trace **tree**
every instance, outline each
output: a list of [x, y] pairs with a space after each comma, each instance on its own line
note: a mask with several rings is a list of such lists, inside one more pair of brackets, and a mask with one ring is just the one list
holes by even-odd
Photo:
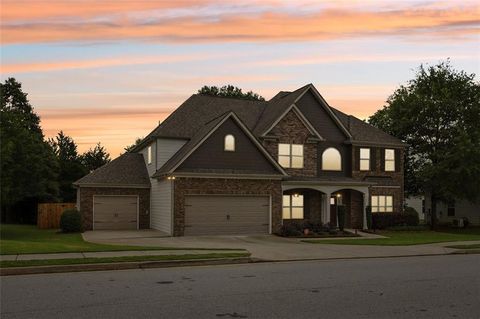
[[52, 149], [44, 140], [43, 134], [40, 125], [40, 119], [29, 102], [26, 94], [22, 90], [21, 84], [13, 78], [8, 78], [0, 87], [0, 96], [1, 104], [0, 108], [1, 170], [0, 174], [1, 182], [1, 195], [2, 221], [27, 222], [35, 223], [36, 215], [36, 206], [38, 202], [54, 200], [58, 194], [58, 185], [57, 181], [58, 165]]
[[72, 183], [82, 177], [89, 171], [82, 165], [81, 158], [78, 153], [77, 146], [72, 138], [64, 134], [61, 130], [54, 139], [49, 139], [49, 143], [53, 149], [59, 164], [59, 177], [58, 175], [60, 190], [60, 196], [63, 202], [74, 202], [76, 199], [76, 191], [73, 187]]
[[137, 138], [136, 138], [135, 142], [132, 144], [124, 148], [124, 149], [126, 152], [130, 152], [143, 141], [143, 138], [139, 138], [141, 137]]
[[266, 101], [263, 97], [258, 94], [251, 91], [244, 93], [241, 88], [236, 87], [232, 85], [227, 85], [220, 88], [216, 86], [204, 86], [198, 90], [198, 94], [201, 94], [213, 96], [226, 97], [242, 99], [247, 100], [251, 100]]
[[84, 167], [90, 172], [108, 163], [111, 159], [109, 154], [103, 146], [98, 142], [93, 149], [91, 148], [86, 152], [81, 155], [81, 162]]
[[370, 123], [403, 140], [409, 145], [406, 154], [406, 191], [411, 194], [421, 192], [429, 195], [432, 203], [431, 216], [431, 224], [434, 228], [436, 217], [436, 201], [450, 202], [455, 199], [478, 200], [480, 189], [480, 85], [475, 80], [475, 75], [456, 70], [446, 61], [433, 66], [420, 66], [416, 73], [416, 77], [404, 86], [400, 86], [388, 99], [383, 109], [378, 111], [369, 119]]

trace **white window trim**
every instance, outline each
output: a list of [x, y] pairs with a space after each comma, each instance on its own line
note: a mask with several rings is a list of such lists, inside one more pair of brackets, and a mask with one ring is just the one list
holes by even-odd
[[[303, 199], [302, 201], [303, 205], [301, 206], [293, 206], [292, 203], [293, 202], [292, 199], [293, 197], [297, 197], [294, 195], [283, 195], [282, 198], [282, 219], [304, 219], [305, 209], [304, 211], [305, 203], [304, 201], [305, 199], [303, 195], [297, 195], [297, 196], [301, 196]], [[302, 218], [293, 218], [292, 216], [293, 212], [293, 208], [302, 208]], [[283, 203], [283, 196], [289, 196], [289, 201], [290, 205], [288, 206], [284, 206]], [[289, 209], [289, 217], [284, 217], [283, 214], [283, 209], [284, 209], [287, 208]]]
[[[392, 195], [372, 195], [370, 200], [371, 210], [372, 213], [391, 213], [393, 212], [394, 202], [394, 196]], [[391, 197], [392, 206], [387, 206], [387, 197]], [[380, 205], [380, 198], [383, 197], [384, 199], [384, 205]], [[377, 205], [373, 205], [374, 200], [375, 196], [377, 198], [376, 203], [377, 201]]]
[[[278, 146], [278, 161], [280, 164], [280, 157], [288, 157], [289, 161], [288, 166], [283, 166], [281, 167], [287, 168], [300, 169], [304, 168], [304, 145], [302, 144], [297, 144], [289, 143], [291, 144], [285, 143], [279, 143]], [[302, 148], [302, 155], [293, 155], [293, 154], [292, 150], [294, 145], [297, 146], [301, 146]], [[289, 149], [289, 154], [280, 154], [280, 145], [288, 145]], [[292, 159], [294, 158], [301, 158], [301, 166], [299, 167], [293, 167], [292, 165], [293, 161]]]
[[147, 151], [147, 161], [148, 165], [152, 164], [153, 160], [152, 159], [152, 146], [150, 146], [152, 145], [148, 146]]
[[[395, 172], [395, 150], [393, 149], [385, 149], [384, 158], [384, 168], [385, 172]], [[393, 153], [393, 159], [387, 159], [387, 151], [392, 151]], [[392, 169], [387, 169], [387, 162], [392, 163]]]
[[[371, 149], [369, 148], [360, 148], [359, 155], [359, 170], [362, 171], [369, 171], [371, 170], [370, 166], [371, 156]], [[368, 150], [368, 157], [362, 157], [362, 150]], [[362, 162], [366, 162], [365, 161], [368, 163], [367, 166], [367, 168], [362, 168]]]
[[[236, 143], [235, 136], [231, 134], [226, 134], [224, 138], [224, 151], [230, 152], [234, 152], [236, 149]], [[232, 142], [233, 148], [227, 148], [227, 138], [231, 138], [230, 137], [232, 138]]]

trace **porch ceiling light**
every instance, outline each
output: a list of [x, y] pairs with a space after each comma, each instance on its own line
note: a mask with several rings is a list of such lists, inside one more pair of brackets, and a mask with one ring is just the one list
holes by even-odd
[[170, 180], [175, 180], [175, 176], [168, 176], [167, 179]]
[[335, 195], [339, 198], [343, 195], [340, 194]]
[[295, 197], [299, 197], [299, 194], [298, 193], [294, 193], [293, 196]]

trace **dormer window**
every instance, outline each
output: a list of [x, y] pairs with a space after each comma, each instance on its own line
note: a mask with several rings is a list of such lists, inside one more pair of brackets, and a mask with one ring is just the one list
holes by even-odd
[[227, 151], [235, 151], [235, 138], [233, 135], [229, 134], [225, 136], [224, 141], [224, 150]]
[[337, 171], [341, 171], [342, 167], [341, 162], [341, 155], [339, 151], [335, 148], [331, 147], [325, 150], [322, 155], [322, 170]]
[[148, 146], [147, 151], [147, 163], [150, 164], [152, 163], [152, 146]]
[[385, 171], [387, 172], [391, 172], [395, 171], [395, 150], [393, 149], [385, 149]]

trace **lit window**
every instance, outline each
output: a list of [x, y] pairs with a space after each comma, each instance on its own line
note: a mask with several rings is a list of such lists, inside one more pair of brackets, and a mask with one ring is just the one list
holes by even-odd
[[385, 149], [385, 171], [395, 171], [395, 151], [392, 149]]
[[150, 145], [147, 150], [147, 160], [148, 164], [151, 164], [152, 162], [152, 148]]
[[278, 144], [278, 161], [281, 166], [287, 168], [303, 168], [303, 163], [304, 159], [303, 154], [303, 144]]
[[328, 148], [323, 152], [322, 157], [322, 169], [324, 170], [341, 171], [341, 155], [339, 151], [335, 148], [331, 147], [332, 148]]
[[360, 170], [362, 171], [366, 171], [370, 170], [370, 149], [368, 148], [360, 148]]
[[283, 195], [283, 214], [282, 212], [283, 219], [303, 219], [304, 217], [304, 199], [303, 195], [295, 194], [293, 195]]
[[371, 196], [371, 209], [372, 213], [377, 212], [393, 212], [393, 196], [389, 195], [381, 195], [377, 196]]
[[224, 150], [227, 151], [235, 151], [235, 138], [233, 135], [229, 134], [230, 135], [226, 135], [224, 139]]

